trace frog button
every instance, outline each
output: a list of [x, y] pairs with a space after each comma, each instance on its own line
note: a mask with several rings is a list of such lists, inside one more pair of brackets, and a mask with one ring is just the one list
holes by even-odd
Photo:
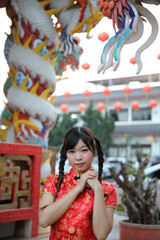
[[74, 226], [70, 226], [68, 230], [69, 233], [72, 234], [75, 232], [75, 227]]

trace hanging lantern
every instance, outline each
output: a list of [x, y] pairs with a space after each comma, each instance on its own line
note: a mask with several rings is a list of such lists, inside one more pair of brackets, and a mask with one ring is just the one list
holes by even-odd
[[138, 110], [139, 108], [139, 102], [137, 101], [133, 101], [132, 103], [131, 101], [131, 106], [133, 110]]
[[128, 100], [128, 93], [129, 95], [132, 91], [132, 90], [128, 85], [123, 89], [123, 93], [124, 92], [126, 96], [126, 100]]
[[155, 100], [151, 100], [149, 103], [150, 107], [153, 108], [157, 106], [158, 104], [159, 103]]
[[143, 87], [143, 91], [146, 93], [149, 93], [152, 89], [152, 87], [148, 84], [147, 84]]
[[80, 38], [78, 36], [74, 36], [73, 39], [75, 39], [78, 45], [80, 44]]
[[146, 100], [148, 98], [148, 94], [152, 89], [152, 87], [148, 84], [146, 84], [143, 88], [143, 90], [145, 93]]
[[60, 110], [64, 113], [66, 113], [67, 112], [69, 107], [67, 106], [69, 105], [63, 104], [60, 106]]
[[102, 102], [101, 102], [97, 104], [97, 110], [100, 111], [104, 110], [105, 108], [105, 104]]
[[102, 93], [106, 96], [106, 104], [108, 101], [108, 96], [110, 95], [111, 91], [110, 89], [106, 87], [103, 91]]
[[136, 34], [137, 30], [137, 29], [136, 27], [132, 35], [133, 36]]
[[128, 94], [132, 92], [132, 89], [127, 85], [123, 90], [124, 93], [127, 94]]
[[133, 58], [130, 59], [130, 63], [134, 65], [135, 63], [136, 65], [136, 61], [134, 56]]
[[98, 39], [103, 42], [109, 39], [109, 34], [105, 32], [103, 32], [98, 35]]
[[103, 91], [103, 94], [107, 96], [110, 95], [111, 92], [109, 88], [106, 87]]
[[85, 90], [83, 93], [83, 94], [85, 97], [89, 97], [91, 94], [92, 93], [88, 90]]
[[120, 111], [122, 108], [122, 103], [120, 102], [116, 102], [114, 105], [114, 109], [118, 111]]
[[158, 56], [157, 54], [157, 59], [160, 60], [160, 53]]
[[113, 61], [110, 67], [113, 67], [114, 62]]
[[65, 66], [64, 71], [67, 71], [67, 66]]
[[70, 98], [71, 97], [71, 93], [69, 92], [65, 92], [64, 95], [65, 98]]
[[88, 63], [84, 63], [83, 65], [82, 63], [82, 67], [84, 70], [88, 70], [90, 68], [90, 64]]
[[[113, 61], [109, 68], [113, 67], [114, 62]], [[108, 62], [108, 60], [106, 60], [105, 64], [109, 63]]]
[[87, 105], [83, 103], [80, 103], [78, 106], [79, 110], [81, 111], [85, 111], [87, 109]]

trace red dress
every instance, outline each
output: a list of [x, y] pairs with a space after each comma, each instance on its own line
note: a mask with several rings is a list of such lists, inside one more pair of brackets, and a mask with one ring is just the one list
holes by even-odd
[[[94, 193], [92, 189], [90, 190], [85, 188], [77, 197], [73, 203], [67, 211], [56, 223], [51, 226], [50, 240], [56, 240], [60, 239], [63, 240], [96, 240], [96, 237], [94, 235], [91, 224], [91, 215], [93, 210], [94, 198]], [[59, 190], [58, 196], [56, 201], [69, 192], [73, 188], [77, 185], [78, 181], [77, 176], [78, 178], [78, 173], [72, 168], [69, 173], [65, 174], [64, 179]], [[104, 193], [104, 197], [105, 205], [109, 207], [116, 207], [117, 200], [116, 196], [116, 192], [113, 185], [107, 182], [102, 181], [102, 185]], [[56, 191], [55, 185], [57, 181], [58, 175], [52, 175], [47, 180], [41, 193], [50, 193], [55, 195]]]

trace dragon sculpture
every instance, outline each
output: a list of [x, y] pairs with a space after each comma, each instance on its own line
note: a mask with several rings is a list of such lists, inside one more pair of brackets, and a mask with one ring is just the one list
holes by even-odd
[[[138, 66], [137, 75], [142, 69], [141, 53], [152, 44], [155, 40], [157, 36], [158, 32], [158, 24], [156, 19], [152, 13], [140, 4], [136, 4], [133, 0], [128, 1], [124, 0], [114, 1], [107, 1], [99, 0], [99, 5], [100, 9], [104, 15], [112, 19], [114, 29], [116, 33], [115, 36], [111, 37], [107, 43], [104, 47], [103, 52], [101, 58], [101, 63], [98, 69], [98, 73], [103, 70], [103, 73], [111, 66], [114, 58], [113, 70], [116, 71], [120, 63], [120, 54], [123, 46], [130, 43], [134, 42], [140, 39], [143, 34], [144, 25], [143, 24], [143, 18], [145, 18], [151, 25], [152, 30], [150, 35], [144, 44], [138, 48], [135, 55], [135, 59]], [[107, 63], [106, 62], [107, 54], [109, 55]], [[118, 31], [115, 30], [117, 25]], [[112, 3], [112, 5], [108, 5]]]
[[[54, 126], [56, 122], [56, 111], [53, 104], [54, 100], [52, 96], [56, 87], [57, 76], [62, 75], [67, 65], [70, 65], [72, 69], [78, 68], [79, 60], [83, 50], [79, 45], [74, 34], [83, 32], [87, 33], [89, 39], [91, 29], [96, 26], [104, 16], [112, 20], [115, 31], [115, 36], [111, 37], [105, 45], [102, 53], [100, 66], [98, 68], [98, 72], [105, 72], [112, 64], [114, 58], [113, 70], [117, 69], [120, 63], [120, 53], [124, 45], [138, 40], [143, 34], [143, 16], [151, 24], [152, 28], [151, 34], [147, 40], [137, 51], [135, 56], [138, 67], [137, 74], [142, 70], [141, 54], [145, 49], [151, 45], [156, 38], [158, 31], [158, 25], [154, 15], [145, 8], [138, 1], [128, 0], [130, 1], [122, 0], [67, 0], [10, 0], [6, 8], [7, 14], [12, 21], [11, 30], [11, 34], [7, 36], [5, 47], [5, 56], [9, 66], [9, 71], [8, 78], [4, 86], [4, 92], [8, 102], [2, 114], [2, 122], [7, 126], [7, 130], [4, 135], [0, 134], [3, 141], [17, 143], [25, 143], [42, 145], [43, 149], [48, 149], [48, 135], [50, 131]], [[159, 4], [159, 0], [154, 3]], [[107, 63], [105, 62], [109, 54]]]

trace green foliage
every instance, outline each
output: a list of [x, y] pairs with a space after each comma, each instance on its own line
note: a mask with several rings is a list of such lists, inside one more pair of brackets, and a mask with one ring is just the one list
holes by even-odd
[[102, 115], [103, 114], [99, 111], [94, 109], [93, 107], [93, 103], [90, 103], [85, 113], [85, 115], [81, 116], [82, 119], [84, 123], [83, 125], [90, 128], [93, 132], [96, 137], [99, 138], [104, 149], [106, 156], [108, 151], [107, 151], [111, 144], [112, 143], [112, 139], [111, 134], [113, 133], [114, 129], [114, 119], [106, 112]]
[[144, 173], [144, 169], [142, 167], [136, 168], [135, 169], [134, 163], [130, 162], [131, 163], [127, 163], [127, 165], [126, 172], [128, 176], [132, 177], [131, 186], [135, 187], [138, 186], [142, 185], [145, 178], [146, 177]]
[[131, 139], [132, 141], [132, 135], [128, 134], [126, 134], [124, 135], [126, 142], [127, 146], [131, 145], [130, 144]]
[[[126, 163], [121, 163], [121, 172], [122, 178], [117, 174], [114, 168], [109, 168], [113, 178], [119, 186], [124, 191], [120, 195], [122, 204], [124, 205], [126, 213], [128, 214], [129, 222], [140, 224], [149, 224], [153, 225], [159, 223], [159, 212], [157, 204], [157, 196], [158, 182], [156, 178], [147, 179], [147, 182], [144, 181], [146, 177], [144, 173], [145, 168], [149, 162], [149, 158], [143, 158], [141, 153], [137, 151], [136, 156], [138, 164], [138, 169], [133, 161], [133, 163], [124, 162]], [[117, 211], [122, 211], [122, 207], [120, 202], [117, 207]]]
[[[79, 120], [83, 121], [83, 126], [89, 127], [93, 132], [96, 137], [100, 139], [106, 155], [107, 155], [107, 151], [110, 146], [112, 142], [111, 134], [113, 133], [114, 129], [114, 121], [112, 117], [107, 114], [107, 112], [106, 111], [102, 117], [102, 113], [98, 111], [93, 108], [93, 103], [90, 103], [84, 115], [81, 115]], [[72, 113], [67, 113], [62, 115], [62, 114], [58, 115], [57, 120], [57, 122], [55, 126], [51, 131], [49, 135], [49, 146], [59, 147], [62, 145], [66, 132], [71, 128], [77, 123], [77, 119], [72, 119], [71, 116]]]
[[123, 212], [124, 214], [125, 211], [124, 206], [122, 204], [118, 203], [116, 207], [116, 211], [119, 212]]
[[64, 138], [65, 135], [68, 130], [74, 126], [74, 125], [77, 121], [76, 119], [72, 119], [71, 116], [72, 113], [67, 113], [65, 114], [60, 114], [57, 116], [57, 120], [56, 124], [52, 130], [50, 131], [49, 136], [49, 146], [60, 147], [62, 145]]
[[124, 198], [125, 196], [124, 192], [123, 194], [122, 192], [120, 195], [121, 198]]

